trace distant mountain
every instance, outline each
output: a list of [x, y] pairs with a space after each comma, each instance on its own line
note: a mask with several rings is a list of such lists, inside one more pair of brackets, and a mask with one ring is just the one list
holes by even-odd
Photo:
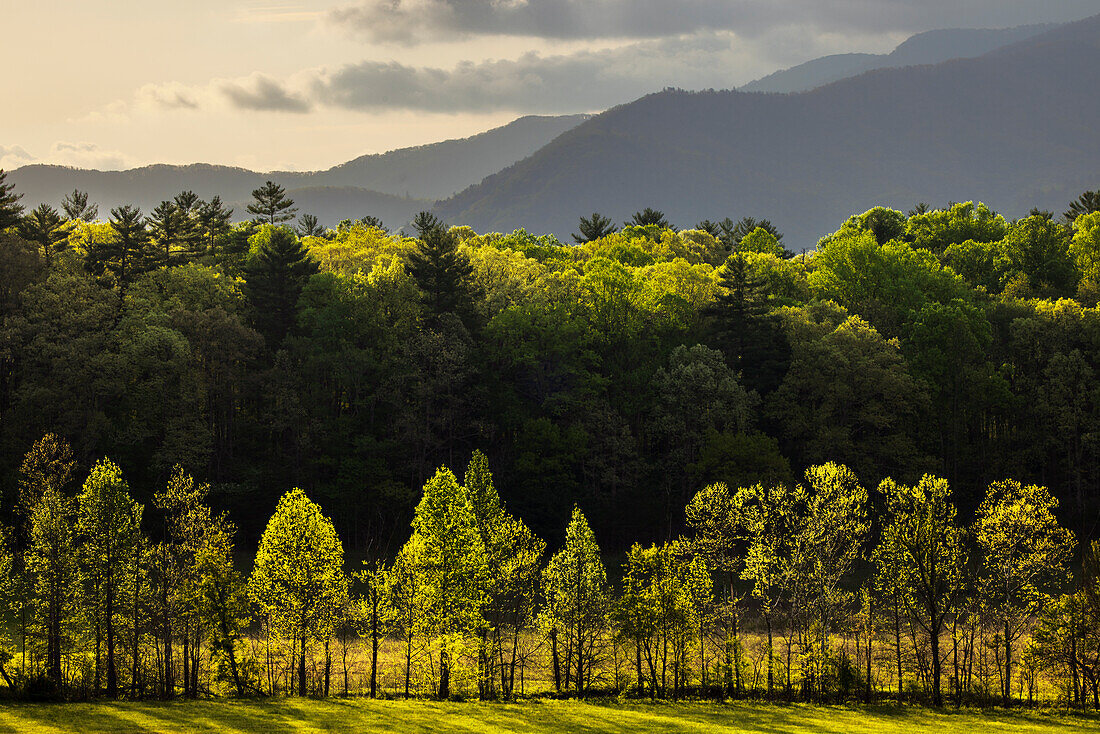
[[400, 212], [424, 209], [433, 201], [452, 194], [533, 153], [565, 131], [588, 119], [588, 115], [532, 116], [520, 118], [506, 125], [468, 138], [397, 150], [382, 154], [364, 156], [322, 172], [258, 172], [236, 167], [201, 164], [179, 166], [159, 164], [123, 171], [98, 171], [51, 165], [27, 165], [9, 172], [9, 180], [24, 194], [23, 201], [33, 206], [42, 201], [56, 205], [75, 187], [87, 191], [104, 216], [111, 207], [126, 203], [136, 204], [146, 211], [187, 188], [205, 199], [215, 194], [237, 205], [237, 217], [246, 218], [243, 205], [251, 199], [251, 191], [271, 178], [288, 189], [302, 211], [316, 214], [326, 226], [342, 219], [374, 215], [397, 226], [406, 220]]
[[387, 153], [363, 156], [325, 171], [303, 174], [279, 173], [279, 178], [294, 186], [356, 186], [393, 194], [435, 199], [447, 197], [532, 154], [558, 136], [592, 116], [580, 114], [559, 116], [525, 116], [504, 126], [467, 138], [396, 150]]
[[740, 87], [740, 91], [788, 93], [808, 91], [823, 85], [875, 69], [939, 63], [957, 58], [973, 58], [1053, 29], [1058, 26], [1048, 24], [1024, 26], [1006, 29], [949, 29], [929, 31], [914, 35], [901, 44], [891, 54], [874, 54], [856, 53], [832, 55], [812, 60], [787, 69], [778, 71]]
[[1035, 205], [1059, 211], [1079, 193], [1100, 183], [1100, 138], [1095, 131], [1100, 115], [1100, 96], [1085, 90], [1100, 89], [1100, 16], [1054, 29], [974, 59], [873, 71], [801, 94], [665, 91], [607, 111], [562, 135], [533, 156], [436, 206], [447, 221], [469, 224], [481, 232], [519, 227], [566, 236], [576, 229], [577, 216], [597, 211], [621, 221], [645, 205], [661, 208], [675, 225], [690, 226], [704, 218], [751, 216], [769, 218], [788, 234], [784, 242], [795, 250], [811, 246], [850, 215], [880, 204], [906, 210], [921, 201], [940, 206], [951, 200], [980, 199], [1008, 215], [1022, 215]]

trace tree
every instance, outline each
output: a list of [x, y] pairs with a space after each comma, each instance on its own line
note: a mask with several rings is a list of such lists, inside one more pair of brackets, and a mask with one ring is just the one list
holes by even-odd
[[27, 240], [36, 243], [41, 250], [47, 270], [52, 270], [54, 254], [63, 251], [69, 234], [64, 221], [59, 214], [53, 207], [43, 203], [21, 219], [18, 226], [20, 236]]
[[[728, 253], [742, 251], [742, 243], [743, 239], [758, 229], [762, 229], [768, 234], [775, 238], [777, 244], [782, 241], [783, 236], [772, 222], [767, 219], [758, 220], [753, 217], [744, 217], [735, 222], [727, 217], [715, 225], [719, 232], [715, 235], [724, 245]], [[785, 254], [786, 250], [781, 247], [781, 251]]]
[[18, 224], [24, 207], [18, 203], [23, 194], [14, 192], [14, 184], [6, 183], [7, 173], [0, 168], [0, 232]]
[[735, 252], [718, 271], [718, 295], [704, 313], [710, 318], [710, 328], [733, 370], [748, 388], [765, 394], [774, 390], [781, 383], [789, 358], [789, 348], [786, 338], [770, 314], [766, 295], [763, 291], [764, 281], [751, 270], [748, 259], [743, 253]]
[[319, 236], [324, 232], [324, 228], [321, 226], [317, 217], [308, 213], [300, 216], [296, 230], [299, 237], [306, 237]]
[[1013, 646], [1037, 614], [1067, 579], [1067, 567], [1075, 545], [1074, 534], [1060, 526], [1053, 512], [1058, 506], [1058, 501], [1047, 488], [1034, 485], [1024, 485], [1014, 479], [992, 483], [979, 509], [974, 531], [982, 561], [981, 582], [982, 595], [993, 619], [1001, 630], [1005, 656], [1002, 695], [1006, 707], [1011, 703]]
[[709, 570], [723, 577], [727, 591], [724, 609], [727, 625], [725, 647], [727, 669], [729, 673], [728, 688], [741, 692], [741, 659], [742, 647], [739, 636], [740, 597], [736, 591], [736, 582], [742, 575], [749, 535], [744, 507], [745, 494], [733, 491], [724, 483], [720, 482], [706, 486], [694, 496], [685, 509], [686, 522], [693, 532], [692, 552], [703, 560]]
[[773, 694], [774, 676], [774, 616], [789, 590], [792, 543], [806, 499], [802, 486], [791, 491], [782, 485], [770, 486], [759, 484], [739, 491], [737, 501], [742, 507], [743, 520], [749, 541], [741, 577], [752, 583], [752, 596], [759, 602], [768, 637], [767, 688], [769, 697]]
[[881, 557], [892, 561], [890, 568], [880, 570], [895, 577], [903, 599], [909, 603], [911, 616], [928, 636], [931, 653], [933, 703], [942, 706], [940, 639], [947, 619], [955, 611], [955, 604], [963, 590], [963, 576], [965, 561], [964, 534], [957, 524], [955, 506], [951, 501], [948, 481], [926, 474], [917, 485], [909, 486], [886, 479], [879, 485], [879, 492], [883, 495], [888, 515], [882, 533], [881, 543], [888, 547]]
[[1083, 193], [1074, 201], [1070, 205], [1063, 215], [1067, 223], [1073, 224], [1079, 216], [1096, 212], [1100, 212], [1100, 190], [1092, 191], [1090, 190]]
[[110, 271], [121, 290], [125, 291], [137, 276], [151, 268], [157, 259], [157, 249], [150, 246], [149, 234], [139, 208], [128, 205], [111, 209], [110, 229], [113, 236], [89, 242], [86, 264], [89, 270], [97, 275]]
[[414, 225], [417, 229], [419, 242], [417, 249], [409, 254], [409, 269], [423, 295], [422, 302], [426, 312], [435, 323], [443, 314], [452, 313], [459, 317], [468, 328], [472, 326], [475, 318], [474, 303], [477, 293], [473, 278], [473, 268], [468, 257], [457, 249], [456, 239], [435, 216], [427, 212], [420, 212], [414, 220]]
[[88, 198], [88, 193], [75, 189], [63, 199], [62, 208], [68, 220], [73, 222], [82, 221], [87, 223], [94, 222], [98, 216], [98, 204], [93, 204], [89, 205]]
[[75, 531], [75, 504], [66, 492], [75, 465], [69, 445], [51, 433], [36, 442], [25, 458], [22, 466], [18, 509], [27, 522], [24, 562], [30, 581], [34, 614], [46, 637], [46, 671], [58, 690], [63, 688], [62, 649], [66, 638], [71, 635], [78, 608], [79, 571]]
[[672, 226], [662, 212], [654, 209], [650, 207], [646, 207], [643, 211], [636, 212], [632, 215], [631, 219], [626, 222], [626, 226], [633, 226], [644, 227], [650, 225], [654, 225], [662, 229], [672, 229]]
[[305, 652], [308, 641], [327, 639], [333, 630], [337, 614], [347, 601], [348, 580], [343, 570], [343, 547], [330, 519], [299, 489], [293, 489], [282, 497], [261, 538], [249, 584], [250, 594], [268, 617], [273, 628], [290, 639], [297, 656], [298, 695], [306, 696]]
[[207, 250], [212, 249], [216, 240], [230, 231], [230, 221], [233, 210], [224, 207], [219, 196], [215, 195], [207, 202], [201, 204], [198, 209], [196, 217], [199, 236], [199, 241], [203, 242]]
[[308, 250], [292, 231], [284, 226], [266, 230], [263, 234], [265, 238], [246, 264], [245, 271], [245, 290], [255, 310], [254, 315], [257, 330], [264, 335], [271, 349], [277, 348], [291, 328], [296, 318], [298, 301], [303, 288], [310, 277], [319, 271], [319, 264], [310, 257]]
[[609, 217], [605, 217], [598, 212], [594, 212], [591, 216], [587, 218], [582, 216], [579, 223], [580, 234], [572, 234], [573, 239], [579, 244], [590, 242], [603, 238], [618, 231], [618, 227], [614, 225]]
[[409, 559], [417, 576], [420, 596], [420, 629], [438, 646], [440, 662], [438, 696], [444, 700], [449, 698], [451, 669], [466, 641], [481, 625], [488, 571], [486, 552], [470, 497], [449, 470], [440, 468], [425, 486], [412, 523], [413, 533], [407, 545]]
[[96, 668], [98, 685], [100, 629], [106, 640], [106, 694], [112, 698], [118, 697], [118, 677], [116, 658], [117, 617], [123, 614], [124, 595], [134, 584], [134, 567], [131, 561], [142, 543], [140, 529], [142, 506], [132, 499], [119, 467], [108, 459], [103, 459], [93, 467], [78, 498], [78, 524], [82, 560], [89, 572], [85, 580], [86, 590], [96, 630]]
[[556, 687], [560, 690], [562, 686], [560, 671], [563, 662], [566, 669], [564, 685], [568, 688], [571, 680], [578, 694], [583, 694], [591, 679], [598, 652], [597, 647], [605, 626], [610, 601], [606, 575], [594, 534], [580, 508], [574, 507], [571, 520], [567, 527], [564, 547], [553, 556], [543, 574], [545, 602], [542, 612], [542, 626], [551, 641]]
[[829, 462], [806, 470], [807, 492], [805, 509], [791, 538], [791, 589], [794, 600], [816, 629], [818, 648], [812, 675], [817, 681], [818, 691], [822, 693], [830, 659], [830, 634], [853, 597], [844, 586], [862, 552], [870, 526], [867, 492], [852, 471], [845, 466]]
[[264, 186], [252, 191], [254, 203], [247, 205], [247, 211], [254, 216], [252, 221], [257, 224], [268, 224], [273, 225], [293, 220], [296, 209], [293, 201], [287, 197], [284, 188], [271, 181], [267, 181]]
[[1071, 233], [1067, 228], [1044, 216], [1034, 215], [1018, 221], [1010, 225], [1001, 245], [1002, 258], [1008, 263], [1006, 278], [1021, 279], [1026, 287], [1021, 295], [1028, 296], [1032, 293], [1056, 295], [1072, 295], [1076, 288], [1079, 275], [1070, 253]]
[[179, 248], [183, 242], [188, 223], [188, 213], [184, 211], [173, 201], [162, 201], [145, 220], [150, 230], [150, 238], [161, 250], [163, 254], [162, 261], [166, 264], [171, 263], [173, 247]]

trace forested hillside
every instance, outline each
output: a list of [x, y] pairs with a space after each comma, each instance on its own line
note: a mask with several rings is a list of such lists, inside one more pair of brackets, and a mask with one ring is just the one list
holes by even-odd
[[1035, 206], [1053, 209], [1093, 183], [1100, 156], [1100, 141], [1090, 132], [1100, 115], [1100, 98], [1079, 91], [1100, 85], [1100, 16], [1063, 26], [979, 57], [926, 66], [878, 70], [797, 95], [666, 91], [611, 110], [569, 131], [531, 157], [441, 204], [436, 211], [447, 220], [483, 230], [507, 229], [522, 221], [530, 230], [568, 236], [577, 212], [598, 210], [621, 221], [642, 204], [658, 205], [675, 225], [685, 227], [704, 218], [750, 216], [771, 218], [787, 233], [787, 246], [796, 251], [813, 247], [820, 236], [848, 214], [882, 204], [905, 210], [922, 200], [936, 205], [977, 198], [1015, 218]]
[[254, 191], [248, 222], [232, 226], [224, 204], [184, 191], [145, 214], [127, 205], [100, 217], [80, 190], [67, 196], [63, 215], [48, 205], [24, 208], [17, 190], [0, 174], [0, 436], [4, 524], [12, 533], [0, 557], [0, 587], [13, 631], [0, 668], [10, 690], [32, 696], [327, 695], [349, 689], [352, 667], [370, 692], [515, 698], [535, 676], [547, 692], [785, 697], [810, 700], [1063, 701], [1084, 708], [1100, 694], [1100, 542], [1095, 542], [1100, 501], [1100, 395], [1100, 193], [1090, 191], [1052, 211], [1009, 220], [980, 203], [900, 212], [880, 206], [848, 218], [811, 253], [793, 256], [770, 221], [724, 220], [675, 231], [659, 210], [639, 210], [621, 230], [598, 212], [580, 218], [575, 245], [525, 231], [482, 234], [418, 213], [415, 238], [392, 234], [375, 218], [321, 228], [272, 182]]
[[808, 91], [817, 87], [875, 69], [890, 68], [924, 64], [936, 64], [953, 59], [977, 57], [996, 49], [1031, 37], [1052, 29], [1052, 25], [1032, 25], [1002, 29], [945, 29], [922, 32], [909, 38], [888, 54], [849, 53], [833, 55], [811, 60], [790, 68], [778, 71], [739, 87], [740, 91], [788, 93]]
[[59, 206], [64, 196], [75, 187], [80, 188], [106, 209], [122, 204], [133, 204], [149, 211], [167, 191], [187, 189], [205, 198], [218, 195], [242, 213], [251, 191], [270, 177], [285, 187], [327, 225], [335, 226], [339, 220], [372, 214], [397, 225], [406, 223], [416, 211], [429, 207], [432, 201], [451, 195], [524, 158], [588, 117], [584, 115], [526, 116], [500, 127], [471, 137], [363, 156], [323, 171], [263, 173], [239, 168], [205, 164], [181, 165], [154, 165], [123, 171], [82, 170], [50, 165], [25, 165], [9, 175], [30, 200]]

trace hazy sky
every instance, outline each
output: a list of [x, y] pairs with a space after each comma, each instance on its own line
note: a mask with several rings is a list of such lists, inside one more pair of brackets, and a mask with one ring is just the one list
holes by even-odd
[[1080, 19], [1100, 11], [1097, 0], [488, 0], [0, 0], [0, 167], [8, 169], [36, 161], [119, 169], [152, 162], [211, 162], [265, 169], [322, 169], [362, 154], [474, 134], [524, 114], [596, 111], [665, 87], [728, 88], [817, 56], [848, 51], [887, 52], [912, 33], [942, 27], [1000, 27]]

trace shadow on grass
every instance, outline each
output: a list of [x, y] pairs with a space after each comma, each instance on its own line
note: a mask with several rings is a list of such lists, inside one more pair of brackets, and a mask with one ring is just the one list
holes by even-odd
[[883, 705], [861, 706], [824, 706], [746, 702], [721, 703], [711, 702], [678, 703], [601, 701], [591, 702], [536, 700], [515, 704], [400, 701], [277, 698], [268, 700], [234, 699], [211, 701], [75, 703], [71, 704], [0, 704], [0, 732], [178, 732], [215, 731], [242, 734], [253, 732], [354, 731], [369, 733], [493, 733], [539, 734], [543, 732], [577, 732], [581, 734], [614, 734], [643, 731], [658, 734], [702, 733], [777, 734], [781, 732], [868, 733], [919, 734], [923, 732], [979, 731], [994, 728], [1010, 729], [1014, 732], [1100, 732], [1100, 717], [1073, 715], [1057, 712], [934, 709]]

